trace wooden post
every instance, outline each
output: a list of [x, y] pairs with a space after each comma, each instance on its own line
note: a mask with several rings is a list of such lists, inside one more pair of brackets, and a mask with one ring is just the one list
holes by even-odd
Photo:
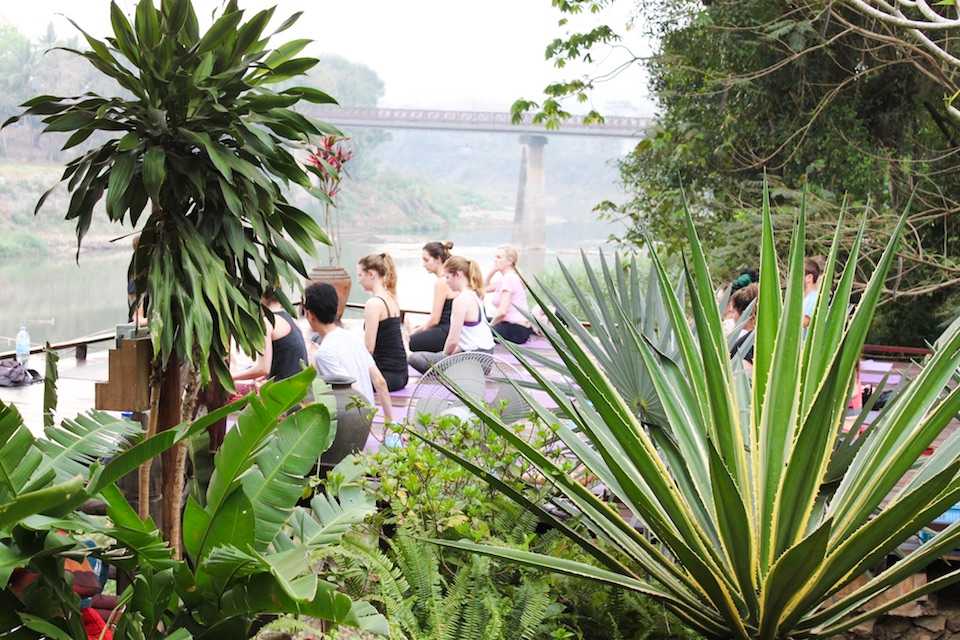
[[[183, 481], [176, 479], [177, 459], [184, 446], [180, 444], [162, 454], [163, 528], [164, 535], [178, 557], [181, 544], [178, 535], [171, 535], [180, 530], [178, 524], [180, 515]], [[178, 425], [181, 420], [182, 383], [180, 361], [172, 354], [166, 368], [161, 384], [157, 432], [165, 431]]]

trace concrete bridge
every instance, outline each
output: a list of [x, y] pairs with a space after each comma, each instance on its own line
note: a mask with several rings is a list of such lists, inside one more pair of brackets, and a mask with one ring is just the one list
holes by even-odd
[[633, 117], [607, 116], [603, 123], [587, 124], [582, 116], [574, 116], [557, 129], [548, 129], [528, 115], [519, 124], [513, 124], [511, 114], [498, 112], [457, 111], [381, 108], [345, 108], [331, 107], [322, 109], [318, 115], [321, 119], [346, 131], [355, 128], [409, 129], [440, 131], [458, 131], [505, 134], [520, 134], [521, 154], [520, 173], [515, 212], [512, 242], [523, 250], [525, 271], [538, 272], [543, 269], [545, 254], [545, 214], [544, 201], [545, 187], [544, 150], [550, 136], [572, 136], [627, 139], [644, 137], [653, 119]]

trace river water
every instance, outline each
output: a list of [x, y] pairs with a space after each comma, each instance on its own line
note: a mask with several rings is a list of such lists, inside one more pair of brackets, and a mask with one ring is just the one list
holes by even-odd
[[[13, 340], [21, 324], [26, 324], [33, 343], [54, 342], [83, 336], [109, 329], [126, 320], [126, 273], [130, 251], [118, 250], [117, 252], [82, 254], [78, 263], [69, 257], [0, 262], [0, 351], [14, 348]], [[410, 309], [429, 309], [434, 279], [422, 269], [420, 258], [422, 245], [429, 240], [452, 240], [455, 244], [454, 253], [480, 261], [485, 271], [491, 267], [496, 247], [510, 241], [512, 231], [509, 224], [449, 233], [436, 237], [366, 233], [353, 233], [344, 238], [342, 263], [355, 277], [350, 301], [362, 302], [367, 296], [356, 284], [354, 268], [358, 258], [370, 253], [388, 252], [394, 257], [398, 270], [398, 296], [401, 306]], [[557, 257], [566, 261], [574, 259], [581, 248], [592, 252], [603, 245], [613, 229], [609, 226], [593, 222], [581, 223], [558, 222], [547, 225], [547, 265], [554, 264]], [[319, 261], [307, 259], [308, 268]]]

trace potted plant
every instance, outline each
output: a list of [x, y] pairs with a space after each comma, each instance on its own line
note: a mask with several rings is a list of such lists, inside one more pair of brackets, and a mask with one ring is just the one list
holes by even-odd
[[338, 319], [343, 315], [351, 288], [351, 277], [341, 264], [341, 253], [339, 220], [333, 217], [334, 200], [339, 192], [345, 172], [345, 165], [352, 159], [353, 151], [347, 145], [348, 137], [329, 135], [322, 138], [321, 143], [309, 154], [307, 168], [317, 177], [319, 185], [311, 191], [323, 202], [324, 224], [330, 239], [330, 246], [328, 264], [314, 266], [307, 283], [320, 282], [331, 284], [337, 291], [339, 300]]

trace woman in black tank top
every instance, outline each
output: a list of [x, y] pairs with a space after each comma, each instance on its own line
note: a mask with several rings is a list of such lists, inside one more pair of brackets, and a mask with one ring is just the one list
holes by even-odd
[[302, 333], [291, 316], [284, 310], [279, 302], [271, 295], [265, 295], [262, 302], [273, 314], [273, 318], [265, 318], [266, 339], [263, 352], [251, 367], [232, 376], [235, 381], [251, 380], [264, 377], [275, 380], [280, 380], [294, 376], [307, 365], [308, 359], [305, 342]]
[[358, 264], [358, 279], [362, 287], [373, 295], [366, 303], [364, 313], [365, 343], [377, 366], [387, 382], [388, 389], [392, 392], [404, 388], [408, 381], [407, 356], [403, 341], [399, 306], [395, 299], [396, 271], [392, 260], [388, 254], [374, 254], [361, 259]]
[[430, 316], [423, 325], [411, 330], [409, 348], [410, 352], [442, 352], [449, 332], [453, 301], [456, 296], [447, 286], [443, 271], [443, 265], [450, 256], [450, 252], [453, 247], [453, 242], [429, 242], [423, 246], [421, 259], [424, 269], [438, 277], [435, 284]]

